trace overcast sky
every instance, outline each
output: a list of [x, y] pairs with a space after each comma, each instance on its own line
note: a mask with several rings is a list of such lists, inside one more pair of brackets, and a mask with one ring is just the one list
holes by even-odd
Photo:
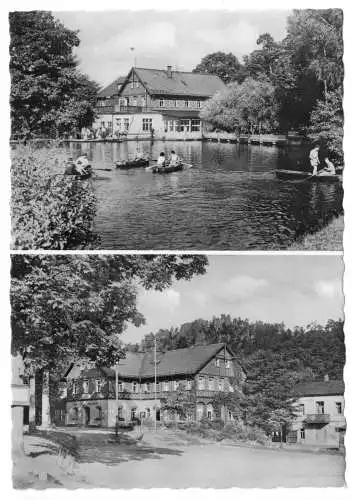
[[176, 282], [173, 287], [162, 293], [141, 291], [139, 297], [139, 309], [145, 316], [148, 322], [145, 326], [138, 328], [130, 326], [122, 338], [125, 342], [138, 342], [146, 333], [155, 332], [160, 328], [169, 328], [198, 318], [211, 319], [213, 315], [228, 314], [235, 317], [274, 322], [283, 322], [290, 327], [306, 325], [315, 321], [323, 325], [330, 318], [337, 319], [342, 317], [343, 301], [341, 280], [343, 272], [343, 262], [341, 256], [259, 255], [241, 255], [235, 256], [219, 255], [209, 257], [210, 264], [205, 275], [193, 279], [189, 282]]
[[[216, 51], [232, 52], [239, 58], [255, 49], [258, 36], [267, 31], [278, 41], [285, 36], [286, 20], [289, 12], [284, 10], [224, 12], [226, 11], [187, 11], [169, 12], [149, 10], [145, 11], [121, 11], [107, 12], [55, 12], [54, 15], [62, 21], [68, 28], [80, 30], [79, 36], [81, 43], [77, 51], [81, 70], [102, 85], [109, 83], [120, 75], [126, 75], [133, 64], [134, 56], [138, 67], [164, 68], [169, 65], [185, 71], [190, 71], [199, 63], [203, 56]], [[135, 50], [131, 51], [132, 46]]]

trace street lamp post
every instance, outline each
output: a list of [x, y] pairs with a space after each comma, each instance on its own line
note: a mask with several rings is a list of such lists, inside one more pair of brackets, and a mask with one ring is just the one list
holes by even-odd
[[157, 368], [156, 349], [156, 335], [154, 335], [154, 429], [156, 434], [157, 428]]

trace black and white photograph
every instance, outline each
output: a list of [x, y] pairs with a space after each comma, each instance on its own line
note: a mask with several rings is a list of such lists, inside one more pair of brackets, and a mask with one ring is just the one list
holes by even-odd
[[131, 11], [9, 12], [10, 46], [11, 106], [12, 250], [106, 249], [111, 250], [230, 250], [342, 250], [343, 218], [343, 64], [343, 11], [339, 9], [274, 11]]
[[25, 2], [14, 0], [5, 11], [4, 117], [3, 218], [2, 288], [3, 352], [4, 422], [4, 470], [11, 496], [97, 498], [104, 488], [108, 499], [137, 493], [150, 500], [186, 495], [209, 500], [219, 494], [278, 497], [322, 494], [325, 500], [347, 492], [353, 482], [353, 369], [354, 306], [351, 293], [353, 260], [353, 198], [352, 161], [355, 115], [350, 99], [355, 97], [351, 51], [351, 11], [348, 7], [312, 1], [311, 5], [271, 4], [234, 5], [231, 0], [200, 2], [103, 2], [97, 5], [83, 2]]
[[342, 261], [341, 256], [273, 255], [254, 256], [92, 255], [27, 255], [13, 255], [11, 290], [13, 359], [13, 454], [14, 458], [13, 479], [15, 488], [210, 488], [333, 487], [344, 486], [344, 438], [346, 430], [343, 371], [345, 359], [343, 324]]

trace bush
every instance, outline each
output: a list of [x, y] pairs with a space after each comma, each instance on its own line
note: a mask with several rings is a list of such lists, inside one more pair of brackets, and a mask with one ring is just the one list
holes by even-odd
[[55, 147], [47, 147], [39, 149], [27, 146], [15, 148], [12, 152], [11, 176], [12, 180], [11, 214], [12, 220], [12, 249], [51, 249], [55, 250], [91, 248], [98, 240], [93, 231], [93, 222], [96, 211], [96, 199], [91, 181], [78, 181], [72, 176], [63, 175], [65, 167], [66, 155], [64, 151]]
[[266, 445], [269, 440], [266, 434], [260, 429], [255, 427], [251, 427], [247, 426], [240, 422], [231, 422], [226, 424], [219, 434], [219, 439], [230, 439], [242, 441], [254, 441]]

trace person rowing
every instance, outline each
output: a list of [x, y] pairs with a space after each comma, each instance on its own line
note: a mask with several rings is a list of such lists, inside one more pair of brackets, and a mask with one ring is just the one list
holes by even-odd
[[166, 162], [165, 153], [163, 152], [161, 152], [157, 160], [157, 167], [161, 168], [165, 168], [165, 160]]
[[180, 163], [180, 159], [178, 155], [176, 154], [174, 150], [172, 150], [171, 153], [169, 162], [169, 166], [176, 166]]

